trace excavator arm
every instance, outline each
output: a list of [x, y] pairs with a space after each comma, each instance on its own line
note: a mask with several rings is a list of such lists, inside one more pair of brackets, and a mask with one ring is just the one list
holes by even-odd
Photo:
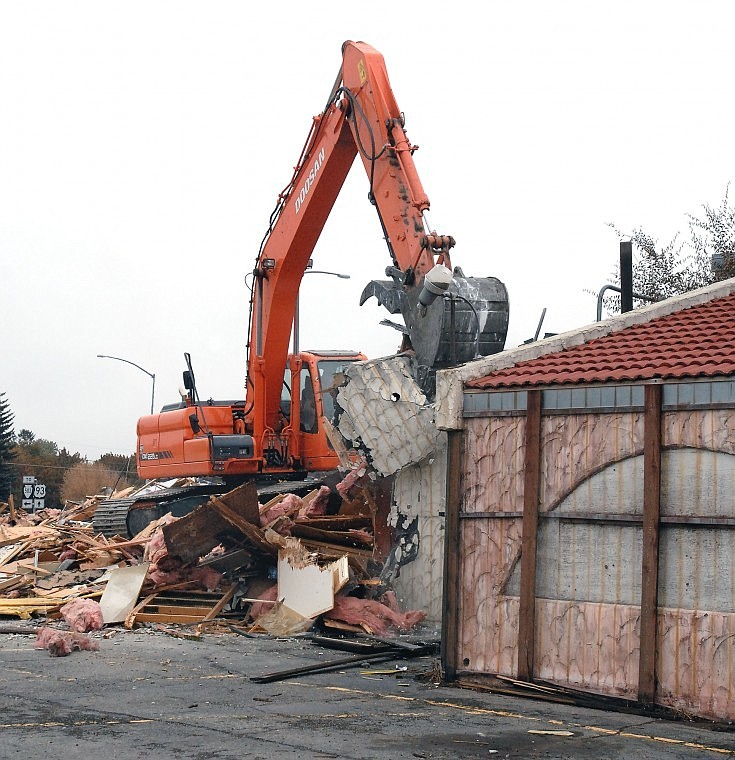
[[[315, 117], [290, 182], [281, 193], [256, 258], [252, 283], [245, 401], [200, 402], [189, 363], [184, 382], [188, 392], [180, 404], [138, 420], [138, 471], [142, 478], [220, 475], [227, 478], [288, 477], [303, 471], [324, 471], [335, 467], [338, 461], [323, 420], [333, 408], [333, 397], [325, 398], [321, 382], [325, 380], [328, 394], [347, 363], [366, 358], [362, 354], [340, 351], [295, 353], [289, 358], [289, 348], [300, 284], [314, 248], [356, 156], [360, 157], [368, 178], [369, 197], [376, 210], [390, 257], [385, 280], [374, 280], [362, 291], [361, 304], [373, 295], [392, 314], [402, 314], [405, 325], [395, 325], [403, 334], [402, 348], [414, 350], [419, 367], [417, 379], [429, 378], [435, 369], [503, 349], [508, 320], [508, 300], [504, 285], [493, 277], [469, 278], [449, 262], [454, 239], [431, 230], [425, 216], [430, 206], [412, 159], [415, 151], [406, 134], [403, 116], [393, 96], [382, 55], [365, 43], [348, 41], [343, 44], [341, 69], [323, 111]], [[317, 422], [307, 424], [308, 388], [313, 389]]]
[[[248, 351], [247, 416], [256, 434], [277, 428], [283, 374], [301, 280], [313, 250], [354, 160], [359, 154], [369, 181], [369, 197], [376, 209], [393, 264], [385, 270], [390, 279], [370, 283], [362, 294], [361, 303], [373, 295], [392, 313], [401, 313], [404, 318], [404, 344], [415, 351], [420, 364], [430, 367], [445, 366], [503, 349], [508, 320], [508, 298], [504, 285], [494, 278], [465, 278], [459, 268], [452, 270], [449, 254], [455, 239], [429, 229], [425, 217], [430, 205], [412, 158], [416, 149], [407, 138], [404, 119], [393, 94], [382, 55], [367, 43], [347, 41], [342, 46], [342, 66], [324, 110], [315, 118], [291, 180], [281, 194], [254, 268]], [[447, 299], [440, 298], [425, 309], [419, 302], [427, 274], [437, 266], [447, 270]]]

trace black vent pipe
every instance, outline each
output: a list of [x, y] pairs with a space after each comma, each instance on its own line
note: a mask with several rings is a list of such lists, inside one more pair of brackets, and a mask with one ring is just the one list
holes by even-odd
[[620, 271], [621, 293], [621, 312], [625, 313], [633, 310], [633, 287], [632, 264], [632, 241], [620, 241]]

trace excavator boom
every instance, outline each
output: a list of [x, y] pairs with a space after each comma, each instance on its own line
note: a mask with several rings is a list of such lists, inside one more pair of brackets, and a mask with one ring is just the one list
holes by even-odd
[[[356, 156], [360, 158], [368, 178], [370, 203], [375, 207], [389, 253], [388, 280], [374, 280], [362, 291], [361, 304], [373, 296], [393, 314], [403, 315], [401, 350], [413, 350], [420, 366], [429, 372], [503, 349], [508, 321], [508, 298], [504, 285], [494, 277], [466, 278], [459, 267], [452, 268], [450, 254], [455, 239], [431, 229], [426, 219], [430, 205], [413, 160], [415, 149], [405, 132], [405, 122], [392, 91], [382, 55], [367, 43], [347, 41], [342, 46], [342, 66], [324, 109], [314, 120], [290, 181], [281, 193], [254, 263], [249, 332], [245, 401], [200, 403], [189, 365], [186, 399], [175, 408], [138, 421], [138, 471], [145, 478], [220, 474], [245, 478], [272, 474], [285, 475], [308, 470], [321, 471], [336, 467], [338, 459], [329, 439], [328, 413], [333, 407], [336, 378], [343, 377], [345, 363], [367, 358], [353, 351], [288, 354], [301, 281], [317, 242]], [[314, 421], [306, 425], [306, 405], [313, 403]]]
[[[256, 430], [275, 426], [281, 379], [275, 371], [287, 353], [300, 282], [314, 248], [356, 156], [360, 158], [369, 180], [369, 197], [378, 214], [391, 261], [385, 273], [392, 279], [369, 282], [362, 294], [361, 304], [373, 295], [390, 313], [403, 315], [403, 347], [414, 349], [420, 364], [432, 368], [445, 367], [503, 349], [508, 323], [508, 296], [504, 285], [494, 277], [466, 278], [460, 268], [452, 269], [450, 255], [455, 239], [429, 229], [424, 217], [431, 205], [422, 185], [413, 158], [415, 150], [405, 131], [405, 121], [394, 97], [382, 54], [364, 42], [346, 41], [342, 47], [342, 67], [323, 111], [315, 119], [291, 181], [281, 196], [256, 264], [249, 347], [248, 388]], [[423, 309], [419, 304], [426, 277], [438, 265], [450, 273], [445, 296]]]

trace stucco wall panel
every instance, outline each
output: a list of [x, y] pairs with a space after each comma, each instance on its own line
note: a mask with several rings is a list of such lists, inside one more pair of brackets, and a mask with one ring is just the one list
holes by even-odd
[[658, 620], [658, 655], [657, 666], [658, 688], [657, 701], [687, 712], [713, 718], [735, 719], [735, 614], [726, 614], [678, 609], [660, 609]]
[[541, 490], [542, 512], [551, 509], [580, 482], [588, 478], [604, 464], [623, 459], [643, 450], [643, 416], [638, 413], [617, 413], [615, 414], [557, 415], [542, 418], [542, 438], [543, 444]]
[[464, 492], [462, 502], [462, 511], [469, 512], [523, 511], [523, 444], [525, 432], [525, 419], [520, 417], [478, 418], [469, 420], [465, 442]]
[[468, 669], [478, 672], [491, 672], [514, 676], [517, 671], [518, 599], [503, 596], [502, 590], [520, 553], [520, 519], [463, 519], [461, 526], [461, 542], [463, 549], [463, 561], [461, 569], [461, 608], [459, 612], [459, 661]]
[[536, 672], [539, 679], [608, 695], [634, 698], [637, 690], [639, 639], [639, 607], [627, 605], [582, 603], [547, 599], [536, 599]]
[[426, 624], [437, 627], [441, 624], [444, 550], [444, 531], [446, 503], [446, 433], [441, 433], [438, 438], [436, 454], [422, 464], [405, 468], [395, 475], [393, 490], [393, 508], [390, 518], [392, 524], [396, 525], [401, 522], [417, 520], [419, 546], [416, 559], [402, 566], [393, 586], [404, 609], [421, 609], [427, 613]]

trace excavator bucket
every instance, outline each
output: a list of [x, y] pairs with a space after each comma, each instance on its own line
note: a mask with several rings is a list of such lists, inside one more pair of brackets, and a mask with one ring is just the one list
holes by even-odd
[[466, 277], [459, 267], [454, 268], [452, 280], [444, 295], [435, 299], [424, 311], [419, 304], [422, 283], [406, 287], [401, 280], [401, 273], [390, 267], [385, 271], [395, 279], [371, 281], [364, 289], [360, 301], [361, 306], [372, 296], [392, 314], [402, 314], [405, 325], [398, 325], [387, 320], [383, 322], [401, 331], [409, 341], [419, 364], [432, 369], [442, 369], [466, 362], [478, 357], [493, 354], [503, 350], [507, 334], [509, 318], [509, 302], [507, 289], [501, 281], [493, 277]]

